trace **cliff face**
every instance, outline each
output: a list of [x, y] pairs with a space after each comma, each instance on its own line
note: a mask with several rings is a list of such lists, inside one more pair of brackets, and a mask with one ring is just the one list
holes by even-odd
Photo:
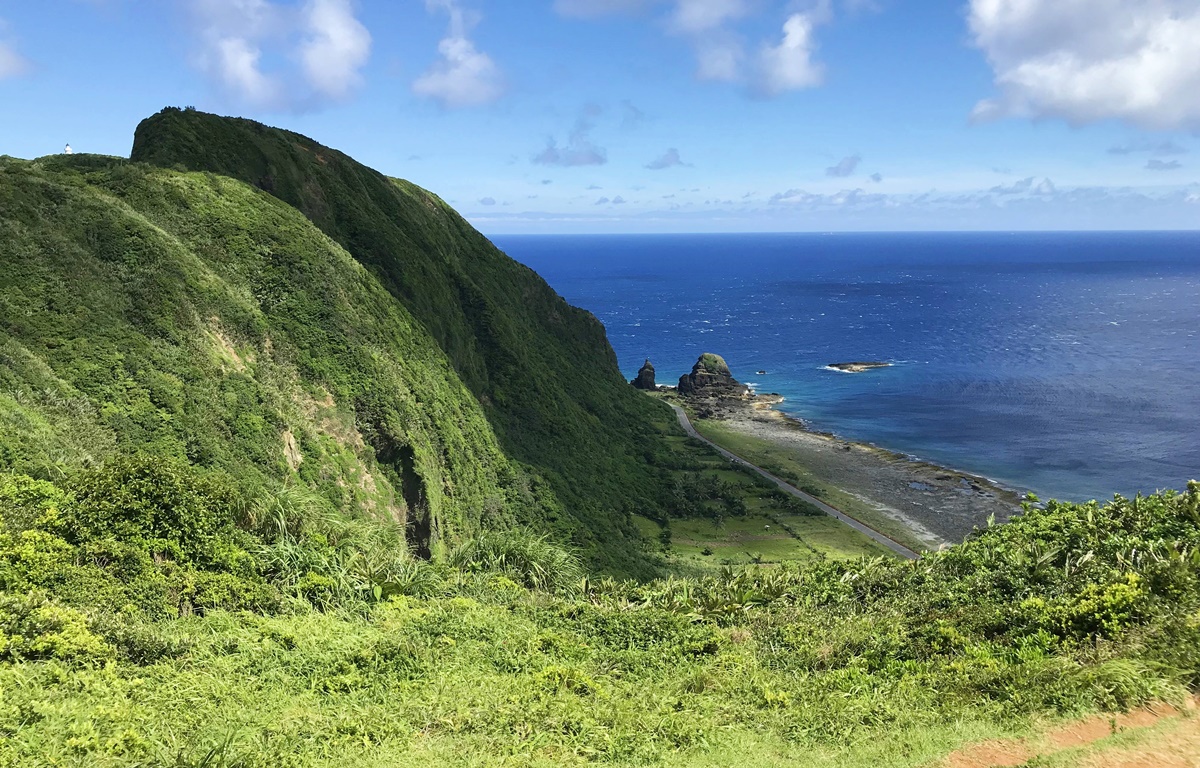
[[678, 391], [680, 395], [692, 397], [744, 397], [750, 394], [749, 388], [734, 379], [728, 366], [721, 356], [710, 353], [704, 353], [700, 357], [690, 373], [681, 377], [678, 384]]

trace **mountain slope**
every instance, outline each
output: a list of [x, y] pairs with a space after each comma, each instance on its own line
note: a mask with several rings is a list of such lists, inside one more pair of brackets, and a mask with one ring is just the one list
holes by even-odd
[[480, 400], [507, 454], [547, 476], [556, 494], [594, 536], [604, 540], [633, 534], [626, 513], [655, 506], [662, 479], [645, 460], [657, 437], [653, 422], [671, 423], [664, 408], [632, 391], [621, 375], [601, 324], [591, 314], [570, 306], [533, 272], [504, 255], [437, 197], [406, 182], [390, 179], [302, 136], [246, 120], [217, 117], [192, 110], [166, 109], [137, 128], [132, 159], [164, 167], [210, 172], [246, 181], [297, 208], [362, 264], [430, 331], [464, 382]]
[[0, 422], [0, 468], [53, 477], [125, 452], [174, 457], [219, 470], [250, 487], [297, 479], [319, 490], [341, 509], [404, 521], [415, 549], [428, 552], [440, 540], [474, 528], [511, 523], [518, 508], [525, 517], [544, 515], [521, 472], [506, 459], [482, 410], [428, 332], [360, 265], [292, 208], [233, 179], [156, 169], [115, 159], [80, 156], [32, 162], [5, 160], [0, 168]]

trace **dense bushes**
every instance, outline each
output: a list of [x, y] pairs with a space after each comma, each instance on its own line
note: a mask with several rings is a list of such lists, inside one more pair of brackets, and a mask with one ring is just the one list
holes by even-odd
[[[872, 740], [908, 738], [972, 723], [1020, 723], [1026, 716], [1131, 707], [1154, 699], [1178, 700], [1200, 681], [1200, 488], [1095, 506], [1051, 503], [919, 561], [827, 561], [642, 583], [583, 577], [574, 556], [534, 533], [486, 534], [433, 563], [412, 559], [395, 523], [347, 520], [322, 499], [294, 485], [248, 497], [234, 494], [209, 473], [184, 466], [120, 461], [57, 485], [0, 475], [0, 765], [50, 759], [126, 766], [205, 759], [216, 765], [319, 765], [330, 761], [458, 763], [460, 755], [512, 756], [516, 763], [649, 762], [702, 753], [736, 734], [763, 765], [778, 762], [782, 744], [809, 751]], [[97, 510], [127, 533], [119, 540], [82, 524]], [[184, 530], [198, 532], [208, 549], [188, 543]], [[94, 505], [101, 486], [113, 504]]]

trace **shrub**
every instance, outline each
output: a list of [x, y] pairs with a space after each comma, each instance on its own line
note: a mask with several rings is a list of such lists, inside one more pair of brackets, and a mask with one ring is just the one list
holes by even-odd
[[79, 611], [59, 604], [38, 591], [25, 596], [0, 594], [0, 657], [16, 661], [51, 659], [74, 662], [97, 662], [114, 657], [114, 648], [89, 630], [86, 616]]
[[32, 528], [50, 529], [57, 523], [60, 511], [69, 499], [68, 495], [50, 482], [34, 479], [24, 475], [4, 474], [0, 476], [0, 532], [6, 528], [13, 533], [19, 533]]
[[157, 458], [119, 458], [98, 469], [83, 472], [70, 483], [76, 499], [64, 519], [64, 531], [68, 538], [78, 543], [104, 538], [133, 543], [174, 558], [209, 561], [218, 534], [231, 530], [237, 498], [232, 489], [184, 464]]

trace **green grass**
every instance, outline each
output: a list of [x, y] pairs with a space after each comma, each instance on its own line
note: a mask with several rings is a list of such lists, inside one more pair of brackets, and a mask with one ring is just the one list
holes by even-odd
[[[657, 521], [636, 514], [634, 519], [643, 538], [665, 555], [667, 567], [683, 573], [695, 573], [714, 570], [727, 565], [798, 563], [820, 558], [891, 557], [892, 553], [857, 531], [828, 516], [797, 514], [794, 502], [778, 493], [773, 485], [748, 469], [733, 464], [708, 447], [683, 435], [664, 433], [663, 442], [670, 454], [658, 462], [671, 468], [671, 474], [676, 480], [690, 483], [714, 481], [721, 484], [721, 493], [744, 506], [744, 515], [727, 514], [724, 501], [705, 501], [681, 514], [670, 497], [663, 502], [668, 518]], [[671, 545], [663, 547], [660, 537], [665, 521], [671, 532]]]
[[928, 545], [903, 524], [884, 514], [847, 491], [836, 486], [817, 475], [786, 448], [767, 440], [734, 432], [717, 421], [693, 418], [693, 424], [699, 433], [721, 446], [798, 487], [810, 487], [818, 489], [820, 498], [838, 509], [902, 544], [917, 551], [924, 551]]
[[[640, 583], [582, 575], [576, 557], [529, 533], [491, 534], [429, 564], [404, 553], [390, 524], [340, 521], [314, 499], [289, 491], [240, 501], [214, 478], [192, 469], [139, 461], [88, 472], [64, 486], [0, 475], [0, 766], [133, 766], [530, 765], [779, 765], [918, 766], [941, 757], [964, 741], [1024, 732], [1041, 720], [1183, 698], [1200, 675], [1200, 483], [1183, 493], [1116, 502], [1106, 507], [1054, 503], [918, 562], [884, 559], [826, 559]], [[726, 536], [754, 537], [758, 519], [735, 518]], [[685, 520], [680, 533], [705, 537], [707, 521]], [[222, 513], [205, 523], [205, 508]]]

